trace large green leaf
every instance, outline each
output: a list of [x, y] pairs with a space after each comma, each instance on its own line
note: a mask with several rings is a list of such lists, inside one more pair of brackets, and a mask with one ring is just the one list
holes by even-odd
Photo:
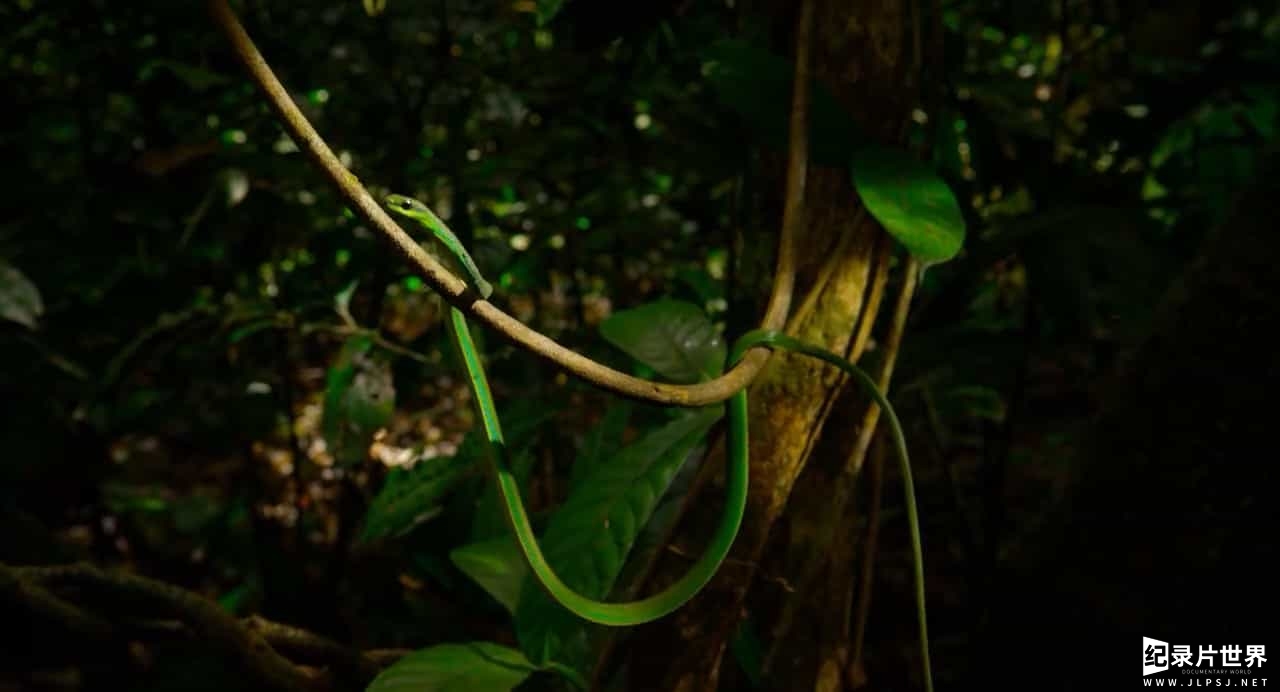
[[[619, 452], [611, 461], [600, 466], [581, 483], [551, 518], [540, 542], [548, 562], [567, 585], [587, 597], [599, 599], [608, 595], [636, 538], [687, 456], [723, 414], [722, 407], [709, 407], [685, 415], [651, 432]], [[517, 634], [523, 648], [535, 662], [556, 659], [578, 665], [585, 657], [585, 627], [582, 621], [548, 597], [536, 584], [526, 584], [516, 615]]]
[[390, 420], [395, 404], [395, 393], [391, 369], [385, 360], [373, 356], [372, 338], [365, 334], [358, 334], [348, 339], [327, 374], [323, 419], [323, 433], [330, 451], [339, 465], [354, 465], [364, 460], [375, 433]]
[[[514, 474], [522, 489], [526, 487], [532, 470], [534, 459], [531, 450], [541, 425], [555, 414], [556, 408], [545, 401], [534, 398], [515, 399], [498, 413], [503, 425], [508, 457]], [[493, 484], [489, 483], [482, 492], [474, 513], [470, 537], [473, 542], [478, 542], [508, 533], [507, 522], [499, 503], [498, 493]], [[487, 454], [487, 442], [473, 433], [465, 440], [464, 447], [482, 458]]]
[[35, 329], [44, 308], [40, 293], [34, 284], [17, 269], [0, 258], [0, 319], [16, 322], [30, 329]]
[[867, 145], [858, 149], [854, 155], [852, 171], [855, 186], [868, 211], [878, 220], [888, 233], [898, 240], [914, 256], [925, 264], [933, 264], [952, 259], [962, 247], [965, 235], [965, 221], [957, 200], [948, 185], [932, 169], [904, 152], [877, 145]]
[[[490, 481], [486, 486], [475, 506], [470, 536], [472, 541], [477, 542], [500, 536], [510, 534], [508, 524], [498, 491]], [[527, 490], [535, 459], [531, 451], [527, 448], [518, 452], [511, 459], [511, 468], [523, 495]]]
[[[743, 119], [751, 133], [765, 145], [784, 152], [787, 147], [794, 66], [792, 62], [765, 49], [742, 40], [726, 39], [713, 44], [704, 54], [703, 72], [717, 96]], [[816, 83], [811, 93], [810, 116], [810, 159], [814, 164], [843, 167], [847, 165], [855, 148], [863, 138], [855, 123], [825, 86]]]
[[690, 382], [714, 378], [722, 371], [727, 349], [715, 326], [698, 306], [682, 301], [666, 299], [614, 313], [599, 326], [604, 338], [636, 359], [674, 382]]
[[571, 493], [580, 485], [583, 479], [588, 477], [620, 447], [632, 408], [631, 402], [619, 401], [609, 406], [599, 423], [586, 433], [584, 440], [571, 469], [568, 487]]
[[420, 461], [409, 469], [396, 468], [390, 473], [366, 514], [360, 540], [371, 541], [383, 537], [402, 534], [440, 511], [439, 501], [480, 457], [460, 451], [457, 455]]
[[465, 644], [443, 644], [426, 648], [404, 657], [378, 675], [367, 689], [367, 692], [454, 692], [460, 690], [475, 692], [501, 692], [513, 689], [539, 669], [517, 650], [488, 642], [472, 642]]
[[528, 571], [519, 547], [509, 534], [496, 538], [460, 547], [450, 552], [450, 558], [458, 568], [481, 586], [510, 612], [515, 613]]

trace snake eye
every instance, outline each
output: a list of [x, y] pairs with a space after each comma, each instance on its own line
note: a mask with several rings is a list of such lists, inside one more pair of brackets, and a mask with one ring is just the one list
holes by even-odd
[[406, 199], [401, 202], [401, 207], [406, 210], [412, 209], [413, 203], [411, 199]]

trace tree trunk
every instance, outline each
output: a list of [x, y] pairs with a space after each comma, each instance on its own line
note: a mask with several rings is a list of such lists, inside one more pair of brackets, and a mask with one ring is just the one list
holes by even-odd
[[[729, 558], [705, 591], [671, 617], [638, 629], [631, 652], [631, 689], [697, 691], [716, 689], [727, 643], [744, 616], [756, 613], [756, 604], [778, 590], [778, 585], [757, 571], [774, 524], [783, 516], [794, 484], [817, 441], [835, 397], [846, 381], [836, 371], [809, 358], [778, 352], [750, 390], [751, 479], [746, 518]], [[813, 168], [809, 171], [804, 232], [799, 240], [797, 288], [804, 292], [815, 284], [823, 264], [831, 261], [833, 270], [808, 315], [799, 315], [791, 333], [837, 352], [846, 352], [859, 319], [874, 319], [875, 306], [864, 312], [867, 290], [878, 257], [877, 242], [886, 242], [876, 224], [860, 211], [847, 169]], [[904, 17], [901, 1], [884, 0], [850, 3], [839, 0], [816, 0], [813, 57], [815, 76], [829, 87], [867, 134], [885, 141], [896, 138], [906, 115], [902, 84]], [[689, 505], [695, 509], [681, 520], [673, 545], [679, 549], [660, 557], [646, 591], [664, 587], [684, 572], [690, 563], [679, 554], [697, 553], [719, 516], [721, 488], [711, 483]], [[794, 26], [794, 3], [780, 3], [777, 26]], [[772, 189], [784, 188], [779, 178]], [[722, 466], [722, 457], [709, 460]]]

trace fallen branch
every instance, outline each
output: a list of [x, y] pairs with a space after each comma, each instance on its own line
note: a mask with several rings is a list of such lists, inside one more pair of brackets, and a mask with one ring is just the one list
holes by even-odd
[[52, 591], [71, 586], [115, 600], [122, 599], [134, 602], [180, 619], [207, 643], [236, 661], [244, 670], [273, 689], [294, 691], [325, 689], [324, 681], [304, 671], [272, 649], [265, 639], [245, 626], [232, 615], [213, 602], [199, 595], [172, 585], [121, 572], [102, 570], [87, 563], [63, 566], [15, 568], [10, 570], [24, 582], [34, 582]]
[[0, 600], [7, 600], [33, 614], [54, 622], [69, 632], [80, 634], [95, 639], [107, 639], [115, 630], [110, 623], [86, 612], [58, 598], [36, 583], [23, 579], [20, 571], [0, 563]]
[[[404, 649], [359, 651], [309, 631], [254, 616], [241, 620], [199, 594], [141, 576], [80, 564], [45, 567], [14, 567], [0, 564], [0, 596], [37, 616], [56, 622], [73, 634], [95, 640], [115, 638], [166, 639], [190, 634], [239, 664], [247, 675], [275, 690], [293, 690], [363, 689], [381, 670], [410, 652]], [[83, 605], [70, 603], [68, 593], [79, 599], [115, 606], [123, 604], [146, 611], [142, 620], [137, 613], [117, 614], [114, 618], [95, 613]]]

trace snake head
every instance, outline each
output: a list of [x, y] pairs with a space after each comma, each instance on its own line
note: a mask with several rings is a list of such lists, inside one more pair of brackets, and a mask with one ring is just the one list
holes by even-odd
[[422, 203], [410, 197], [397, 194], [391, 194], [384, 198], [384, 205], [390, 210], [402, 215], [411, 216], [414, 214], [423, 214], [429, 211], [427, 207]]

